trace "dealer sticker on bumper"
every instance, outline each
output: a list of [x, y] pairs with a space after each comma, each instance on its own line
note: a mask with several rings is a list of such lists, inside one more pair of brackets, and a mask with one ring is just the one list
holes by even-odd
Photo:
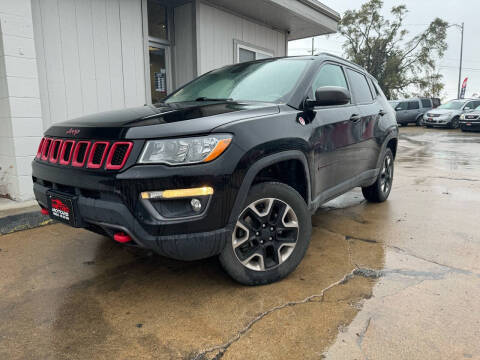
[[51, 217], [55, 219], [68, 224], [74, 226], [75, 222], [74, 220], [73, 201], [72, 199], [54, 194], [49, 194], [50, 211]]

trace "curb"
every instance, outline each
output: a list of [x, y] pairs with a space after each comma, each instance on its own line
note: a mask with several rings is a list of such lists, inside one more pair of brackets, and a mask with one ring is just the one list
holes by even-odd
[[47, 216], [42, 214], [38, 211], [30, 211], [22, 213], [0, 217], [0, 235], [4, 235], [13, 233], [19, 231], [31, 229], [42, 226], [53, 224], [54, 220], [51, 219]]

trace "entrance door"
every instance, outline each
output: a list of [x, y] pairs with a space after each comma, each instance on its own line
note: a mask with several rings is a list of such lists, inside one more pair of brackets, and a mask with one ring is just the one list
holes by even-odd
[[150, 75], [150, 86], [151, 100], [153, 104], [157, 103], [163, 100], [167, 95], [170, 89], [169, 86], [168, 75], [169, 75], [167, 58], [168, 50], [165, 46], [149, 46]]
[[144, 30], [148, 52], [146, 58], [147, 102], [157, 103], [163, 100], [172, 89], [171, 68], [170, 54], [171, 34], [172, 30], [170, 26], [172, 22], [171, 9], [167, 6], [165, 1], [157, 0], [144, 0]]

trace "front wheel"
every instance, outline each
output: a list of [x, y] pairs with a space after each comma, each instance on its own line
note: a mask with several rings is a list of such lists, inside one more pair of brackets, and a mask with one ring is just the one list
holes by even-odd
[[384, 202], [388, 197], [392, 188], [394, 171], [394, 158], [391, 149], [387, 148], [387, 149], [382, 162], [382, 167], [376, 181], [373, 185], [367, 187], [363, 187], [362, 190], [365, 199], [371, 202]]
[[283, 183], [267, 182], [253, 186], [248, 195], [243, 209], [238, 218], [233, 231], [231, 240], [227, 243], [219, 258], [224, 270], [235, 280], [246, 285], [261, 285], [278, 281], [294, 271], [305, 255], [310, 241], [311, 233], [311, 216], [304, 200], [297, 191]]
[[450, 124], [450, 128], [453, 129], [457, 129], [459, 126], [459, 118], [457, 117], [453, 119], [452, 120]]

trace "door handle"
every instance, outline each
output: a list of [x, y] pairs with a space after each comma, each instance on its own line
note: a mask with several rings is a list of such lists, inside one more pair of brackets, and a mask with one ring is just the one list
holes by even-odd
[[351, 121], [355, 123], [359, 121], [360, 121], [361, 117], [357, 114], [352, 114], [350, 118], [350, 122]]
[[381, 116], [387, 115], [386, 114], [386, 112], [382, 109], [381, 109], [378, 114]]

